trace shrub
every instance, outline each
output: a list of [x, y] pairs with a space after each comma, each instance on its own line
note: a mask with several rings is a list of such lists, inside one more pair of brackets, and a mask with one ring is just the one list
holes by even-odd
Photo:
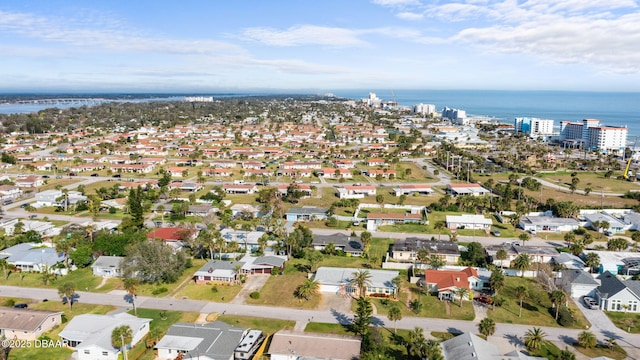
[[11, 298], [7, 299], [3, 304], [3, 306], [12, 307], [14, 306], [16, 302], [15, 303], [15, 299]]
[[250, 293], [250, 298], [255, 299], [259, 299], [260, 297], [260, 293], [257, 291], [255, 291]]
[[155, 288], [152, 292], [153, 295], [157, 295], [161, 294], [165, 292], [168, 292], [168, 289], [165, 287], [157, 287], [159, 288]]
[[573, 325], [575, 320], [569, 310], [565, 308], [563, 308], [559, 311], [558, 316], [558, 324], [564, 327], [569, 327]]
[[218, 291], [218, 287], [215, 285], [211, 287], [212, 294], [213, 293], [217, 293]]

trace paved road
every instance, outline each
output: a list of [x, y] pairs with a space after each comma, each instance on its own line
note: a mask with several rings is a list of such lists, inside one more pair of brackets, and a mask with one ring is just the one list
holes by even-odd
[[[207, 313], [215, 312], [238, 315], [303, 322], [313, 321], [318, 322], [349, 324], [354, 314], [331, 310], [327, 311], [303, 310], [275, 307], [209, 302], [204, 301], [138, 296], [136, 302], [137, 308], [146, 308]], [[406, 317], [396, 323], [397, 327], [403, 329], [412, 329], [417, 326], [423, 328], [427, 334], [434, 331], [472, 332], [477, 333], [477, 323], [470, 321], [410, 317]], [[601, 324], [593, 328], [600, 341], [611, 335], [616, 338], [619, 345], [625, 348], [631, 359], [640, 359], [640, 334], [629, 334], [616, 328], [604, 328]], [[28, 288], [9, 286], [0, 286], [0, 296], [6, 297], [29, 298], [37, 300], [47, 299], [58, 302], [59, 296], [56, 290], [52, 289]], [[126, 301], [124, 294], [107, 294], [84, 292], [80, 291], [78, 299], [80, 303], [111, 305], [119, 307], [131, 307], [130, 303]], [[525, 325], [497, 324], [496, 331], [493, 337], [505, 339], [513, 346], [522, 346], [522, 335], [532, 327]], [[542, 327], [549, 340], [570, 344], [576, 341], [578, 334], [581, 330], [550, 327]], [[375, 316], [372, 323], [377, 326], [394, 327], [393, 322], [382, 316]]]

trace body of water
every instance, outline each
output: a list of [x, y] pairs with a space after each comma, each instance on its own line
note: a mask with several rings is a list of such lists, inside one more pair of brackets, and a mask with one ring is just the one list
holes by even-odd
[[479, 115], [493, 117], [503, 122], [512, 123], [516, 117], [534, 117], [555, 120], [555, 124], [559, 125], [560, 121], [570, 121], [577, 122], [587, 118], [599, 119], [603, 124], [615, 126], [627, 126], [629, 130], [629, 136], [640, 136], [640, 93], [581, 92], [547, 91], [492, 91], [470, 90], [362, 90], [334, 91], [336, 96], [354, 99], [368, 98], [369, 92], [374, 92], [380, 98], [387, 101], [395, 99], [401, 106], [412, 106], [419, 103], [434, 104], [439, 111], [445, 107], [460, 109], [466, 111], [467, 115]]

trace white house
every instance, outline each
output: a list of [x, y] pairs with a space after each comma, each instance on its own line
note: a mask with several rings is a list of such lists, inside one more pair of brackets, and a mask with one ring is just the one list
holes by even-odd
[[96, 276], [111, 277], [122, 277], [122, 271], [121, 264], [125, 257], [117, 256], [100, 256], [91, 266], [93, 270], [93, 274]]
[[491, 218], [486, 218], [482, 215], [462, 214], [464, 215], [446, 215], [446, 224], [449, 229], [478, 229], [488, 231], [491, 227], [493, 223]]
[[401, 184], [393, 189], [395, 196], [399, 197], [403, 195], [412, 195], [416, 194], [419, 195], [431, 195], [433, 192], [433, 190], [429, 184]]
[[521, 219], [519, 225], [520, 228], [526, 231], [547, 232], [566, 232], [578, 229], [580, 223], [576, 220], [572, 218], [561, 218], [550, 216], [526, 216]]
[[132, 342], [126, 346], [132, 346], [139, 342], [149, 331], [149, 325], [152, 319], [140, 318], [124, 313], [120, 313], [113, 315], [83, 314], [74, 317], [58, 335], [77, 351], [77, 360], [118, 360], [119, 349], [113, 347], [111, 340], [111, 334], [116, 327], [123, 326], [129, 326], [132, 331]]
[[65, 253], [57, 253], [55, 249], [42, 244], [26, 243], [21, 243], [0, 251], [0, 258], [5, 258], [7, 263], [26, 272], [40, 272], [46, 269], [52, 269], [56, 265], [63, 262], [66, 258]]
[[[354, 286], [350, 284], [352, 280], [359, 269], [349, 268], [319, 267], [314, 277], [320, 285], [320, 292], [339, 294], [357, 293], [358, 289]], [[399, 271], [379, 270], [364, 270], [369, 272], [370, 277], [370, 284], [365, 291], [367, 295], [375, 294], [387, 296], [391, 297], [397, 295], [397, 288], [393, 281], [399, 274]]]
[[595, 294], [601, 310], [610, 311], [627, 312], [640, 313], [640, 282], [631, 280], [629, 281], [623, 281], [619, 279], [613, 274], [609, 272], [605, 272], [598, 277], [601, 283], [596, 289]]
[[56, 206], [60, 206], [64, 205], [65, 196], [67, 198], [69, 204], [75, 204], [81, 201], [86, 201], [87, 197], [76, 191], [69, 191], [66, 195], [60, 190], [47, 190], [40, 192], [35, 195], [36, 202], [34, 206], [37, 207]]
[[360, 199], [366, 196], [376, 196], [376, 187], [372, 185], [353, 185], [351, 186], [345, 186], [337, 189], [339, 199]]
[[600, 286], [600, 282], [595, 279], [592, 275], [582, 270], [573, 269], [571, 270], [564, 270], [560, 271], [560, 276], [556, 280], [556, 284], [573, 298], [578, 299], [584, 296], [594, 296], [596, 288]]

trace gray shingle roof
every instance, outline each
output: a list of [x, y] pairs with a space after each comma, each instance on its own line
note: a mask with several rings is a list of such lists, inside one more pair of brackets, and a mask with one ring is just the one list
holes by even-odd
[[33, 310], [5, 307], [0, 307], [0, 329], [16, 330], [23, 331], [34, 331], [46, 320], [51, 316], [54, 316], [62, 312], [45, 311], [41, 310]]
[[156, 348], [170, 349], [174, 349], [186, 351], [185, 359], [194, 358], [207, 358], [217, 360], [227, 360], [233, 358], [234, 351], [242, 339], [245, 333], [249, 329], [234, 327], [220, 321], [216, 321], [211, 323], [203, 324], [177, 323], [171, 326], [164, 337], [156, 344]]
[[626, 288], [625, 284], [614, 275], [607, 271], [598, 277], [601, 281], [601, 285], [596, 288], [597, 292], [602, 296], [600, 297], [606, 298], [610, 297], [618, 293]]
[[359, 237], [340, 233], [334, 233], [336, 234], [324, 235], [314, 235], [312, 245], [317, 246], [323, 246], [329, 243], [333, 243], [335, 245], [340, 248], [344, 248], [344, 251], [348, 253], [361, 252], [363, 251], [363, 245]]
[[598, 285], [600, 284], [589, 274], [582, 270], [573, 269], [571, 270], [561, 270], [562, 278], [568, 280], [572, 284]]

